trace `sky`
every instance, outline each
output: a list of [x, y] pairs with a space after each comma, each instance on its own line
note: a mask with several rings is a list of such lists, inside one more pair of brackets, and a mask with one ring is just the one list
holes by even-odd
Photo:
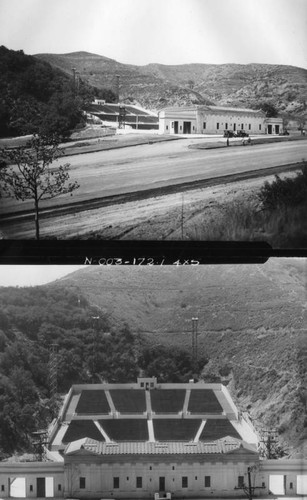
[[307, 0], [50, 0], [0, 0], [0, 44], [14, 50], [23, 50], [26, 54], [46, 53], [65, 53], [77, 51], [86, 51], [105, 56], [126, 64], [144, 65], [151, 63], [173, 64], [200, 63], [220, 64], [225, 63], [238, 63], [243, 64], [254, 63], [283, 64], [307, 68]]
[[0, 265], [0, 287], [5, 286], [17, 286], [21, 287], [34, 286], [45, 284], [51, 282], [68, 274], [83, 268], [85, 266], [70, 265], [17, 265]]

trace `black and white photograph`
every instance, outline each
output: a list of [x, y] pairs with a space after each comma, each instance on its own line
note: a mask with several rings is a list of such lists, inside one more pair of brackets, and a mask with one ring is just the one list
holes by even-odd
[[307, 178], [306, 168], [307, 30], [307, 0], [86, 0], [0, 0], [0, 207], [1, 213], [0, 230], [2, 239], [112, 240], [265, 241], [275, 249], [307, 248], [306, 208]]
[[305, 499], [307, 492], [306, 431], [306, 368], [307, 354], [305, 286], [306, 259], [281, 258], [259, 265], [212, 265], [195, 267], [147, 266], [2, 266], [0, 278], [0, 476], [1, 498], [137, 499], [144, 500], [226, 498]]

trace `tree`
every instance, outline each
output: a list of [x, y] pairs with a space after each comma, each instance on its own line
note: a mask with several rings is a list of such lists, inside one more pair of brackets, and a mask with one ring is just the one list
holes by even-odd
[[69, 179], [69, 164], [61, 165], [56, 168], [50, 165], [64, 153], [59, 149], [59, 138], [55, 135], [46, 136], [34, 135], [30, 142], [23, 146], [11, 150], [7, 149], [1, 149], [0, 168], [0, 181], [2, 185], [2, 190], [8, 195], [23, 201], [30, 199], [34, 200], [35, 216], [36, 240], [40, 238], [39, 223], [39, 207], [41, 200], [54, 198], [63, 194], [71, 193], [80, 186], [77, 182], [67, 183]]
[[260, 103], [260, 108], [266, 115], [266, 117], [276, 117], [278, 116], [278, 112], [276, 108], [273, 103], [267, 101], [265, 102]]

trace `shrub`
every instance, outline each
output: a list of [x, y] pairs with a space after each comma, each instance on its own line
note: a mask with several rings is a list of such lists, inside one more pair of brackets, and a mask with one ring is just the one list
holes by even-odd
[[262, 205], [265, 210], [273, 210], [280, 207], [293, 207], [298, 205], [307, 199], [307, 162], [304, 162], [301, 172], [297, 173], [296, 177], [292, 178], [286, 178], [282, 180], [278, 175], [275, 175], [275, 179], [272, 183], [266, 182], [259, 192], [258, 197]]

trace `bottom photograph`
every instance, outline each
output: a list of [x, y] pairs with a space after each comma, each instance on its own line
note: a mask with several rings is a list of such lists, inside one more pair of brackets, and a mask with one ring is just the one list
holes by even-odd
[[307, 405], [306, 266], [307, 260], [300, 258], [274, 258], [263, 264], [180, 266], [1, 266], [0, 281], [0, 498], [143, 499], [270, 498], [307, 497]]

